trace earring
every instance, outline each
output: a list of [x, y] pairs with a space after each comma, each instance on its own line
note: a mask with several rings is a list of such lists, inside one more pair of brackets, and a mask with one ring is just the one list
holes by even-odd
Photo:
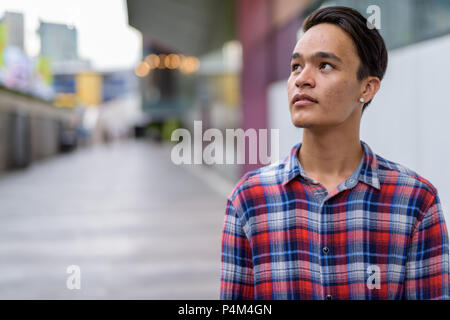
[[363, 103], [365, 102], [365, 99], [364, 98], [360, 98], [360, 102]]

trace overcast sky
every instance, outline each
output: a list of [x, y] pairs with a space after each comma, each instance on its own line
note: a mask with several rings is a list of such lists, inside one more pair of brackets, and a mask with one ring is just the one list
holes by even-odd
[[78, 31], [78, 54], [82, 58], [91, 60], [93, 67], [101, 70], [112, 69], [134, 68], [141, 58], [141, 36], [139, 32], [128, 25], [126, 7], [126, 0], [0, 0], [0, 17], [6, 11], [23, 12], [25, 21], [25, 49], [29, 56], [38, 56], [40, 47], [38, 32], [39, 19], [48, 22], [70, 24], [76, 27]]

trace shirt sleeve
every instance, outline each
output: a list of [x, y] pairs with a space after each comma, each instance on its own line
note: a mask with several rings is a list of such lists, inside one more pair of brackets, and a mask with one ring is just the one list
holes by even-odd
[[406, 265], [405, 298], [414, 300], [425, 299], [450, 299], [449, 294], [449, 242], [448, 233], [441, 206], [440, 200], [437, 193], [431, 206], [427, 211], [414, 232], [413, 232]]
[[222, 239], [221, 272], [220, 299], [227, 300], [249, 299], [254, 299], [254, 281], [252, 255], [250, 243], [245, 233], [237, 210], [228, 199], [227, 204]]

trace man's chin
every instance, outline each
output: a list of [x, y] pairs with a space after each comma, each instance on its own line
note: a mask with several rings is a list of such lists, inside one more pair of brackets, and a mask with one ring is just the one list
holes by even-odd
[[292, 119], [292, 122], [295, 127], [300, 128], [311, 128], [317, 126], [317, 125], [318, 124], [313, 121], [305, 119]]
[[313, 112], [310, 112], [310, 110], [296, 110], [293, 112], [291, 112], [291, 120], [294, 126], [298, 128], [308, 128], [320, 125], [320, 121], [317, 121], [316, 117], [315, 117]]
[[302, 121], [296, 120], [298, 121], [292, 121], [293, 125], [297, 128], [300, 128], [305, 129], [319, 133], [319, 132], [323, 132], [323, 130], [327, 130], [331, 128], [337, 126], [334, 124], [326, 123], [318, 121], [314, 121], [300, 120]]

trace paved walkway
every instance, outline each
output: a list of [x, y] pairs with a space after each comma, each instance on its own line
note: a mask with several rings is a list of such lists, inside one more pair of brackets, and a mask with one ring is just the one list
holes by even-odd
[[[130, 141], [88, 149], [42, 161], [25, 170], [6, 174], [0, 177], [0, 299], [217, 299], [219, 292], [220, 268], [220, 244], [226, 197], [213, 189], [190, 170], [172, 164], [169, 159], [170, 149], [144, 141]], [[81, 270], [81, 290], [67, 290], [66, 282], [69, 275], [66, 270], [69, 265], [78, 265]]]

